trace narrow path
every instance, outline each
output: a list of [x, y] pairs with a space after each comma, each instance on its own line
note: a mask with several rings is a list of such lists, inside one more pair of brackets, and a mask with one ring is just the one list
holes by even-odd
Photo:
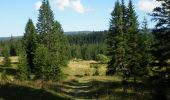
[[[66, 82], [63, 84], [64, 86], [62, 89], [65, 93], [67, 95], [71, 98], [75, 100], [88, 100], [92, 98], [92, 96], [91, 91], [92, 93], [91, 89], [93, 88], [91, 82], [82, 81], [81, 77], [80, 79], [79, 77], [78, 79], [70, 81], [71, 82]], [[81, 78], [81, 82], [80, 80]]]

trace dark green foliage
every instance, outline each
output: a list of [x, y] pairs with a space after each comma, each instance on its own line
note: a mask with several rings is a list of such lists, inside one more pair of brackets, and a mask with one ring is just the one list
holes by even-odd
[[146, 18], [144, 18], [144, 20], [142, 24], [142, 29], [139, 35], [139, 46], [140, 46], [139, 48], [140, 52], [139, 52], [141, 55], [140, 60], [140, 64], [142, 72], [141, 70], [140, 73], [142, 75], [146, 75], [148, 73], [148, 69], [153, 61], [153, 57], [151, 53], [152, 48], [151, 46], [153, 43], [153, 37], [151, 33], [149, 33], [148, 26]]
[[166, 94], [167, 87], [170, 87], [166, 85], [170, 83], [170, 72], [169, 61], [168, 61], [170, 58], [170, 41], [169, 41], [170, 36], [169, 32], [170, 34], [170, 12], [169, 14], [170, 8], [170, 0], [155, 0], [158, 1], [162, 4], [161, 5], [160, 7], [156, 7], [153, 11], [152, 16], [153, 16], [153, 20], [157, 23], [154, 30], [153, 29], [153, 34], [155, 38], [155, 42], [154, 43], [152, 52], [154, 57], [155, 57], [155, 61], [153, 65], [154, 65], [152, 69], [154, 73], [156, 78], [154, 80], [155, 83], [157, 83], [157, 87], [155, 88], [154, 89], [156, 93], [155, 97], [158, 98], [164, 99], [165, 100], [167, 99]]
[[50, 57], [49, 53], [48, 48], [47, 48], [43, 45], [38, 45], [36, 50], [35, 53], [35, 57], [33, 61], [33, 64], [34, 62], [36, 73], [35, 71], [36, 77], [40, 78], [44, 78], [44, 79], [49, 76], [47, 74], [51, 73], [50, 72], [49, 67], [49, 57]]
[[35, 73], [37, 78], [40, 78], [46, 80], [54, 79], [54, 80], [58, 78], [59, 78], [59, 76], [61, 73], [60, 66], [58, 66], [58, 60], [55, 59], [59, 56], [58, 55], [56, 52], [56, 54], [49, 52], [48, 48], [47, 48], [43, 45], [38, 45], [38, 46], [35, 53], [34, 63], [36, 67], [36, 71]]
[[107, 38], [108, 50], [108, 55], [110, 55], [111, 60], [109, 61], [108, 66], [108, 70], [107, 74], [114, 74], [114, 71], [115, 73], [116, 69], [118, 69], [122, 71], [123, 71], [123, 68], [124, 70], [127, 64], [126, 53], [127, 46], [126, 43], [127, 42], [126, 38], [126, 34], [123, 31], [124, 24], [123, 19], [123, 15], [122, 8], [121, 4], [117, 1], [115, 4], [115, 7], [111, 15], [112, 16], [110, 24], [109, 33]]
[[[54, 16], [49, 4], [48, 0], [43, 0], [42, 5], [39, 11], [39, 14], [37, 26], [37, 31], [39, 35], [39, 42], [44, 45], [48, 49], [50, 53], [55, 54], [53, 55], [57, 57], [54, 57], [53, 60], [55, 60], [57, 62], [57, 66], [65, 66], [67, 64], [69, 53], [69, 47], [67, 39], [64, 35], [63, 33], [64, 33], [62, 28], [59, 22], [58, 22], [54, 20]], [[52, 58], [48, 58], [51, 59], [52, 59]]]
[[68, 34], [67, 37], [70, 44], [71, 45], [76, 45], [91, 44], [97, 44], [104, 43], [106, 38], [107, 32], [108, 31], [99, 31], [97, 32], [91, 32], [87, 34], [88, 33], [79, 33], [75, 34], [77, 33], [73, 34]]
[[134, 81], [136, 84], [136, 78], [139, 74], [139, 73], [143, 67], [144, 66], [140, 66], [140, 57], [143, 55], [141, 55], [139, 47], [140, 47], [139, 42], [139, 33], [138, 26], [139, 26], [138, 24], [136, 12], [135, 13], [134, 7], [131, 0], [130, 0], [128, 6], [128, 15], [127, 13], [128, 17], [127, 15], [128, 20], [126, 21], [128, 21], [127, 24], [128, 25], [127, 28], [128, 26], [127, 33], [127, 43], [129, 50], [128, 48], [127, 54], [128, 64], [127, 69], [129, 70], [130, 74], [130, 75], [134, 77]]
[[10, 43], [10, 56], [16, 56], [17, 55], [16, 50], [16, 48], [15, 43], [16, 43], [13, 38], [13, 36], [11, 36]]
[[54, 22], [54, 17], [53, 13], [49, 4], [49, 1], [47, 0], [43, 0], [42, 3], [41, 8], [40, 6], [39, 13], [37, 27], [37, 31], [39, 35], [39, 39], [40, 43], [50, 46], [49, 41], [50, 36], [48, 35], [52, 34], [54, 34], [50, 32], [54, 30], [54, 26], [55, 20]]
[[96, 60], [98, 54], [106, 54], [106, 43], [105, 45], [106, 36], [107, 32], [105, 31], [101, 32], [93, 32], [86, 34], [81, 33], [77, 34], [71, 34], [67, 35], [68, 40], [70, 44], [70, 50], [71, 58], [77, 58], [87, 60]]
[[33, 63], [33, 60], [35, 55], [34, 55], [37, 44], [37, 36], [35, 28], [33, 23], [31, 19], [29, 19], [27, 24], [25, 30], [24, 36], [22, 41], [24, 42], [22, 43], [25, 49], [26, 53], [27, 61], [28, 61], [28, 65], [30, 68], [31, 72], [35, 71], [34, 68], [35, 67]]
[[30, 73], [30, 69], [27, 61], [27, 57], [26, 53], [24, 49], [22, 49], [21, 51], [20, 49], [19, 60], [17, 74], [17, 78], [20, 80], [25, 81], [23, 80], [28, 80], [29, 78]]
[[157, 22], [157, 23], [154, 30], [153, 29], [153, 33], [155, 38], [155, 44], [152, 46], [154, 47], [153, 54], [155, 56], [155, 60], [157, 60], [157, 63], [154, 63], [161, 68], [166, 67], [167, 72], [165, 72], [163, 73], [165, 74], [160, 76], [165, 77], [168, 72], [168, 68], [169, 70], [168, 66], [169, 66], [167, 61], [170, 59], [170, 51], [169, 53], [170, 47], [170, 43], [169, 39], [170, 35], [169, 32], [170, 34], [170, 25], [169, 20], [170, 16], [169, 12], [170, 8], [169, 9], [170, 3], [169, 3], [170, 1], [168, 0], [157, 0], [162, 2], [162, 7], [158, 7], [154, 9], [152, 16], [153, 16], [153, 20]]
[[121, 73], [119, 74], [123, 76], [124, 80], [128, 79], [129, 77], [133, 77], [134, 79], [135, 84], [136, 82], [136, 78], [139, 77], [143, 77], [143, 76], [148, 74], [148, 68], [152, 61], [152, 57], [150, 53], [151, 49], [152, 40], [152, 36], [148, 33], [147, 25], [147, 21], [145, 20], [142, 27], [142, 31], [140, 33], [139, 30], [139, 26], [136, 13], [134, 9], [134, 7], [131, 0], [130, 0], [127, 8], [126, 5], [125, 7], [124, 0], [122, 0], [122, 4], [120, 4], [118, 0], [115, 4], [115, 7], [112, 13], [112, 19], [111, 19], [109, 32], [107, 40], [108, 48], [108, 55], [109, 55], [111, 59], [109, 63], [108, 64], [108, 70], [107, 74], [113, 74], [116, 72]]
[[58, 63], [58, 65], [62, 66], [66, 66], [69, 56], [69, 47], [67, 39], [64, 34], [63, 30], [59, 22], [55, 21], [54, 24], [54, 28], [52, 32], [50, 33], [49, 34], [49, 38], [48, 42], [49, 44], [47, 46], [50, 52], [56, 54], [57, 58], [56, 59]]
[[3, 67], [11, 67], [11, 61], [9, 57], [10, 57], [9, 51], [9, 47], [7, 46], [6, 45], [3, 49], [3, 54], [4, 58], [3, 63]]

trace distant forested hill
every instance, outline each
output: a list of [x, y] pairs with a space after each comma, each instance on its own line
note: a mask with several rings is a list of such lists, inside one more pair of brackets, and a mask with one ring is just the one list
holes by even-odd
[[[94, 31], [96, 32], [88, 31], [76, 31], [74, 32], [65, 32], [65, 34], [69, 42], [70, 46], [70, 58], [77, 58], [87, 60], [96, 60], [97, 55], [100, 54], [106, 54], [106, 45], [105, 41], [107, 33], [107, 31]], [[3, 47], [4, 44], [7, 44], [9, 48], [11, 43], [11, 41], [10, 43], [11, 37], [0, 37], [0, 42], [1, 40], [0, 47]], [[12, 37], [15, 41], [19, 40], [23, 37], [22, 36], [18, 36], [16, 37]], [[16, 45], [20, 42], [14, 42], [15, 46], [18, 46]], [[2, 55], [2, 50], [0, 50], [0, 55]]]
[[107, 31], [100, 31], [96, 32], [84, 33], [68, 34], [66, 35], [70, 44], [70, 50], [71, 58], [78, 58], [86, 60], [96, 60], [98, 54], [106, 54], [106, 45], [105, 41], [106, 39]]

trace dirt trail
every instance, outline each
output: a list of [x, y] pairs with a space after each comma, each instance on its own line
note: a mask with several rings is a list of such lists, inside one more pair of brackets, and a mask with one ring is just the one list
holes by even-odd
[[62, 89], [63, 92], [69, 97], [74, 100], [89, 100], [89, 99], [91, 100], [91, 98], [94, 98], [92, 94], [92, 89], [95, 87], [92, 87], [92, 83], [90, 82], [88, 82], [82, 78], [77, 78], [76, 80], [68, 81], [70, 82], [66, 82], [62, 85], [64, 86]]

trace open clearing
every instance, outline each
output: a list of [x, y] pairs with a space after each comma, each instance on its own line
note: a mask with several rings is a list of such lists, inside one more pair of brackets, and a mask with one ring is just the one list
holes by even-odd
[[1, 82], [0, 89], [0, 97], [4, 99], [5, 100], [19, 100], [17, 99], [24, 100], [36, 100], [65, 100], [69, 99], [74, 100], [126, 100], [147, 100], [151, 97], [148, 91], [148, 87], [143, 85], [142, 83], [139, 83], [135, 91], [132, 86], [131, 88], [130, 85], [134, 83], [129, 81], [129, 86], [126, 87], [126, 91], [123, 91], [123, 88], [121, 84], [121, 77], [117, 76], [105, 76], [106, 69], [106, 65], [104, 64], [99, 64], [99, 70], [98, 68], [99, 75], [96, 76], [95, 73], [96, 69], [92, 66], [98, 62], [92, 61], [88, 61], [78, 60], [76, 61], [70, 61], [68, 65], [68, 67], [63, 68], [64, 76], [65, 76], [63, 81], [59, 82], [42, 82], [41, 80], [31, 81], [26, 81], [22, 82], [18, 81], [6, 81]]

